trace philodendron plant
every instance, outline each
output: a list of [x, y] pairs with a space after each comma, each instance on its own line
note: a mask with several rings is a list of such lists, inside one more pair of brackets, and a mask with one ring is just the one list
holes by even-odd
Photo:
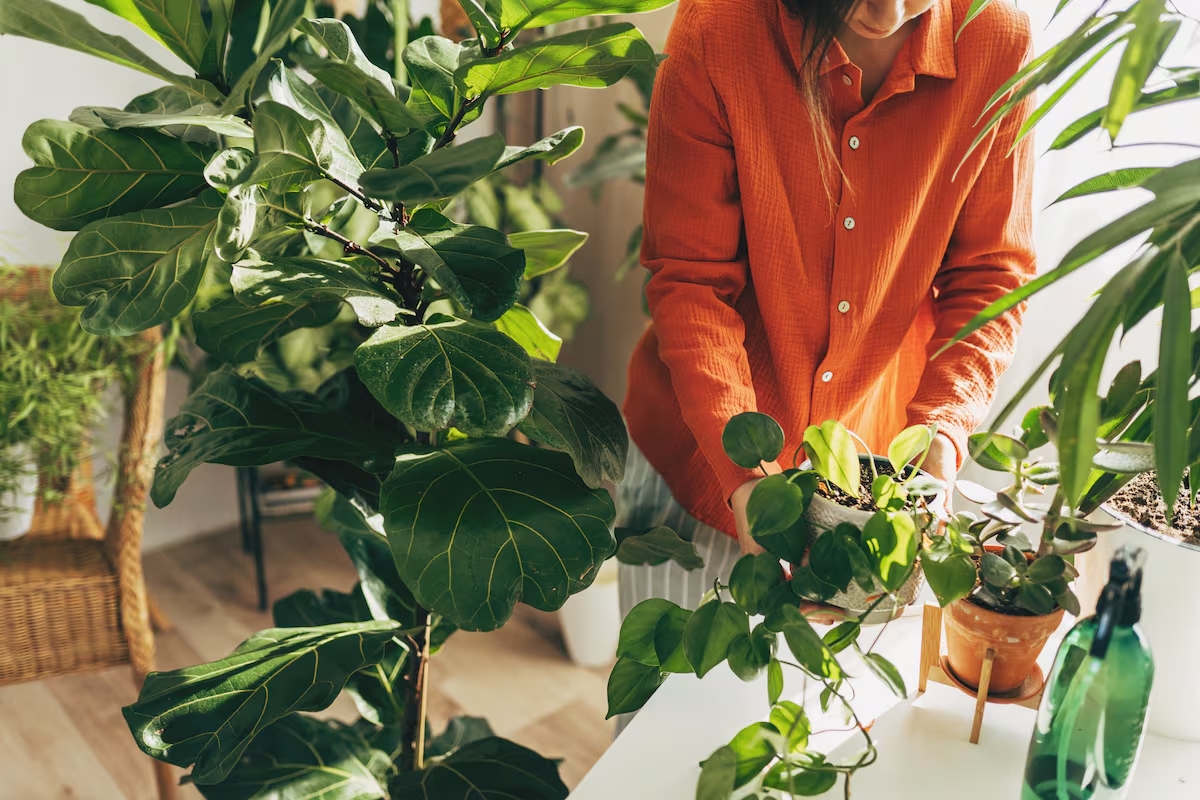
[[[890, 474], [876, 474], [870, 488], [875, 510], [862, 529], [847, 523], [814, 535], [804, 516], [815, 493], [834, 494], [833, 486], [856, 498], [860, 491], [860, 464], [854, 435], [834, 420], [809, 428], [789, 470], [763, 479], [753, 491], [747, 508], [752, 536], [767, 552], [743, 557], [733, 567], [728, 584], [717, 581], [694, 612], [663, 599], [648, 599], [632, 609], [622, 625], [617, 661], [608, 684], [609, 716], [639, 710], [672, 672], [704, 676], [723, 662], [740, 678], [748, 682], [767, 672], [768, 720], [748, 726], [704, 762], [697, 797], [707, 800], [761, 794], [803, 796], [823, 794], [844, 774], [847, 787], [854, 772], [873, 763], [877, 753], [867, 725], [852, 710], [848, 681], [851, 674], [873, 673], [902, 698], [907, 694], [901, 674], [888, 660], [860, 640], [866, 618], [908, 580], [916, 566], [919, 543], [937, 525], [938, 511], [929, 504], [942, 485], [918, 470], [934, 438], [934, 429], [920, 426], [904, 430], [889, 446]], [[834, 763], [808, 745], [812, 724], [803, 705], [784, 698], [785, 665], [823, 687], [818, 700], [824, 711], [839, 707], [865, 739], [863, 754], [848, 763]], [[722, 441], [733, 462], [750, 469], [779, 459], [784, 447], [783, 429], [768, 415], [748, 412], [732, 419]], [[807, 616], [829, 617], [830, 609], [812, 606], [850, 588], [852, 583], [877, 596], [863, 614], [842, 613], [842, 621], [822, 636], [814, 629]], [[811, 469], [799, 469], [801, 453], [813, 464]], [[780, 634], [790, 656], [780, 653]]]
[[[224, 660], [151, 676], [125, 715], [138, 746], [153, 757], [192, 770], [188, 778], [209, 798], [563, 798], [556, 763], [491, 734], [478, 720], [459, 720], [434, 738], [425, 719], [431, 655], [455, 628], [486, 631], [503, 626], [519, 601], [550, 611], [590, 584], [614, 549], [612, 500], [600, 484], [621, 479], [627, 443], [618, 411], [583, 375], [549, 361], [539, 320], [515, 305], [526, 277], [555, 268], [580, 242], [578, 231], [544, 230], [518, 246], [498, 230], [453, 222], [441, 213], [453, 197], [480, 179], [526, 159], [561, 160], [581, 145], [583, 130], [571, 127], [529, 146], [508, 146], [499, 136], [459, 137], [460, 129], [481, 115], [488, 98], [563, 84], [598, 88], [658, 59], [632, 24], [608, 24], [522, 43], [521, 32], [584, 15], [637, 12], [665, 5], [667, 0], [487, 0], [463, 2], [479, 37], [459, 44], [433, 35], [414, 40], [401, 54], [409, 87], [366, 58], [349, 29], [336, 19], [304, 19], [305, 0], [260, 2], [265, 18], [250, 59], [229, 58], [234, 1], [94, 3], [130, 20], [195, 71], [177, 75], [125, 39], [104, 33], [79, 15], [45, 0], [0, 3], [0, 30], [91, 54], [156, 77], [167, 84], [119, 108], [78, 108], [70, 122], [45, 120], [31, 126], [23, 143], [36, 165], [17, 178], [16, 202], [32, 218], [57, 229], [78, 231], [53, 279], [58, 300], [82, 308], [82, 325], [92, 332], [122, 335], [165, 324], [187, 312], [206, 332], [199, 342], [224, 361], [188, 399], [166, 430], [167, 453], [156, 469], [151, 498], [169, 504], [191, 470], [205, 462], [249, 467], [287, 459], [320, 476], [336, 491], [322, 501], [322, 518], [339, 536], [361, 579], [351, 594], [301, 592], [276, 604], [276, 628], [255, 634]], [[279, 336], [341, 316], [351, 319], [349, 355], [318, 353], [328, 377], [312, 391], [281, 391], [255, 376], [254, 356]], [[349, 726], [306, 715], [328, 707], [342, 690], [350, 691], [364, 718]], [[514, 427], [540, 447], [506, 437]]]

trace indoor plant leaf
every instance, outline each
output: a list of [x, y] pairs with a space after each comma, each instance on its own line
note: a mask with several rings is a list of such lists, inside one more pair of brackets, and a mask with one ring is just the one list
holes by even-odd
[[456, 195], [481, 178], [493, 171], [504, 152], [503, 139], [498, 133], [435, 150], [395, 169], [375, 169], [364, 172], [360, 178], [361, 186], [369, 195], [392, 202], [401, 202], [410, 207]]
[[516, 303], [493, 323], [496, 328], [522, 346], [531, 358], [554, 362], [558, 358], [562, 344], [562, 339], [551, 331], [524, 305]]
[[[321, 140], [313, 140], [313, 150], [324, 157], [324, 153], [328, 151], [328, 172], [344, 183], [350, 182], [363, 172], [364, 167], [349, 139], [330, 106], [330, 101], [336, 106], [339, 101], [344, 99], [340, 95], [324, 96], [313, 86], [304, 81], [295, 70], [287, 68], [280, 60], [273, 60], [268, 67], [266, 80], [266, 94], [270, 100], [292, 110], [311, 123], [317, 123], [322, 131]], [[386, 146], [381, 137], [377, 139]]]
[[299, 306], [321, 301], [340, 300], [350, 305], [363, 327], [378, 327], [394, 321], [401, 313], [401, 299], [370, 273], [375, 267], [369, 265], [307, 257], [273, 257], [267, 260], [252, 254], [234, 265], [231, 283], [238, 300], [247, 305], [260, 307], [275, 304]]
[[805, 431], [803, 442], [804, 449], [816, 472], [852, 497], [857, 499], [860, 495], [860, 464], [853, 439], [845, 427], [835, 420], [828, 420], [819, 426], [811, 425]]
[[222, 360], [235, 365], [254, 360], [263, 347], [293, 330], [304, 327], [318, 327], [331, 323], [339, 314], [342, 307], [340, 301], [321, 301], [296, 305], [277, 303], [249, 307], [232, 296], [193, 314], [191, 320], [196, 343], [202, 349]]
[[806, 491], [810, 482], [803, 479], [803, 473], [792, 471], [766, 477], [756, 483], [747, 502], [746, 509], [750, 532], [756, 540], [785, 532], [794, 527], [802, 517], [812, 496], [811, 491]]
[[862, 542], [883, 585], [890, 591], [895, 591], [901, 587], [911, 572], [915, 560], [920, 538], [912, 515], [908, 512], [880, 511], [873, 515], [864, 526], [862, 532]]
[[723, 431], [722, 442], [725, 452], [734, 463], [746, 469], [758, 469], [762, 462], [772, 462], [778, 458], [784, 446], [784, 433], [779, 423], [768, 415], [755, 412], [746, 412], [734, 416], [726, 425]]
[[651, 11], [669, 4], [671, 0], [500, 0], [499, 25], [501, 29], [520, 30], [527, 28], [537, 28], [581, 17], [638, 13]]
[[52, 280], [55, 297], [66, 306], [85, 306], [80, 322], [85, 329], [96, 334], [128, 335], [168, 321], [182, 312], [192, 302], [213, 252], [212, 240], [221, 199], [217, 191], [207, 190], [195, 199], [171, 208], [140, 211], [87, 224], [72, 240]]
[[863, 653], [863, 661], [874, 674], [895, 694], [903, 700], [908, 696], [904, 681], [898, 669], [882, 655], [872, 652]]
[[901, 475], [909, 464], [928, 449], [933, 439], [933, 431], [927, 426], [920, 425], [909, 427], [900, 432], [888, 446], [888, 459], [897, 475]]
[[280, 800], [382, 800], [388, 797], [385, 775], [392, 762], [389, 754], [374, 748], [352, 727], [333, 720], [320, 720], [308, 715], [291, 713], [268, 726], [248, 746], [226, 779], [218, 784], [198, 786], [206, 800], [251, 800], [268, 796]]
[[696, 800], [729, 800], [733, 792], [737, 774], [738, 757], [734, 750], [726, 744], [715, 751], [708, 759], [701, 763], [701, 772], [696, 793]]
[[785, 791], [797, 796], [818, 796], [823, 795], [835, 786], [838, 780], [838, 773], [830, 770], [813, 769], [815, 765], [793, 762], [781, 761], [771, 768], [763, 780], [763, 787], [781, 791]]
[[[1142, 92], [1145, 83], [1156, 65], [1165, 47], [1159, 47], [1160, 39], [1166, 26], [1160, 18], [1166, 9], [1166, 0], [1139, 0], [1134, 20], [1135, 28], [1129, 37], [1114, 79], [1108, 103], [1104, 113], [1102, 124], [1114, 141], [1127, 116], [1133, 109]], [[1179, 29], [1176, 21], [1172, 34]]]
[[748, 614], [753, 616], [762, 613], [761, 604], [767, 593], [773, 588], [783, 582], [783, 571], [777, 557], [767, 553], [755, 555], [744, 555], [735, 564], [729, 577], [729, 590], [735, 602]]
[[613, 23], [535, 40], [528, 44], [463, 65], [455, 74], [455, 83], [462, 95], [471, 98], [487, 95], [500, 95], [564, 85], [588, 87], [610, 86], [625, 77], [636, 67], [656, 63], [656, 54], [637, 29], [630, 23]]
[[807, 746], [811, 730], [811, 723], [803, 707], [790, 701], [773, 704], [769, 719], [770, 723], [782, 735], [784, 744], [789, 754], [803, 751]]
[[976, 567], [969, 555], [962, 553], [948, 553], [936, 554], [924, 549], [922, 553], [922, 569], [942, 608], [954, 601], [968, 596], [976, 585], [977, 575]]
[[1089, 195], [1137, 187], [1148, 177], [1161, 171], [1161, 167], [1135, 167], [1133, 168], [1124, 168], [1107, 172], [1082, 181], [1059, 196], [1054, 203]]
[[733, 788], [737, 789], [749, 783], [761, 773], [777, 756], [772, 739], [780, 734], [771, 723], [755, 722], [739, 731], [727, 745], [736, 755], [736, 764]]
[[[255, 145], [255, 157], [245, 182], [259, 184], [269, 184], [274, 188], [283, 189], [305, 185], [324, 176], [334, 164], [333, 152], [324, 123], [306, 117], [289, 107], [273, 100], [269, 100], [257, 105], [254, 117]], [[338, 177], [353, 179], [352, 174]]]
[[[190, 67], [198, 72], [202, 71], [205, 52], [209, 44], [209, 33], [201, 14], [201, 9], [198, 4], [173, 2], [169, 0], [134, 0], [136, 16], [125, 17], [144, 29], [152, 31], [154, 36]], [[129, 7], [124, 1], [100, 0], [102, 5], [115, 13], [120, 13], [114, 6], [128, 12]]]
[[506, 146], [503, 155], [494, 167], [497, 171], [529, 159], [540, 160], [552, 166], [572, 154], [582, 146], [584, 139], [584, 128], [577, 126], [572, 126], [550, 135], [528, 146]]
[[452, 752], [447, 756], [429, 761], [424, 770], [401, 773], [389, 782], [392, 797], [419, 800], [445, 800], [449, 798], [470, 798], [474, 800], [508, 800], [518, 797], [522, 800], [565, 800], [569, 792], [559, 777], [557, 762], [543, 757], [531, 750], [504, 739], [493, 737], [472, 742]]
[[[480, 438], [453, 442], [433, 450], [416, 449], [401, 455], [384, 486], [381, 511], [399, 574], [421, 604], [467, 630], [493, 630], [509, 618], [517, 600], [544, 611], [558, 610], [570, 595], [591, 585], [601, 564], [616, 549], [609, 527], [616, 513], [608, 492], [589, 488], [574, 474], [569, 457], [560, 452], [525, 446], [507, 439]], [[529, 495], [531, 486], [538, 486], [538, 496]]]
[[311, 628], [270, 629], [251, 636], [226, 659], [179, 670], [149, 674], [135, 703], [122, 710], [140, 748], [150, 756], [183, 767], [192, 766], [191, 780], [196, 783], [218, 783], [227, 777], [253, 739], [273, 722], [294, 711], [318, 711], [329, 706], [353, 673], [376, 662], [400, 626], [396, 623], [372, 621]]
[[692, 543], [684, 540], [672, 529], [660, 526], [644, 532], [632, 531], [620, 528], [616, 529], [617, 547], [616, 558], [623, 564], [656, 566], [670, 560], [689, 571], [704, 567], [704, 561]]
[[623, 479], [628, 448], [628, 439], [620, 412], [614, 403], [597, 388], [585, 374], [572, 368], [540, 360], [533, 360], [531, 366], [536, 386], [533, 405], [528, 417], [517, 426], [520, 431], [535, 441], [567, 452], [571, 457], [577, 473], [589, 486], [598, 487], [607, 482], [618, 483]]
[[[413, 41], [404, 49], [403, 58], [413, 88], [408, 101], [408, 108], [418, 115], [436, 118], [435, 128], [440, 132], [448, 121], [453, 118], [462, 101], [453, 80], [454, 72], [463, 64], [480, 57], [481, 53], [478, 43], [471, 41], [459, 43], [441, 36], [426, 36]], [[463, 124], [469, 123], [482, 109], [478, 108], [464, 116]]]
[[785, 606], [779, 610], [782, 620], [782, 633], [790, 650], [800, 666], [814, 675], [837, 681], [844, 677], [844, 673], [834, 654], [798, 609], [792, 606]]
[[742, 680], [748, 682], [756, 679], [769, 664], [774, 654], [776, 635], [760, 624], [749, 633], [743, 636], [739, 636], [730, 644], [727, 655], [730, 670]]
[[527, 415], [533, 403], [534, 377], [528, 356], [521, 347], [499, 331], [481, 323], [438, 316], [429, 318], [424, 325], [380, 327], [356, 352], [355, 363], [361, 380], [387, 410], [419, 431], [437, 431], [453, 426], [470, 435], [497, 435], [506, 433]]
[[647, 665], [630, 658], [619, 658], [609, 676], [607, 687], [608, 708], [606, 720], [620, 714], [634, 712], [640, 710], [664, 681], [666, 676], [659, 666]]
[[1191, 320], [1192, 308], [1188, 276], [1189, 268], [1181, 253], [1176, 252], [1167, 267], [1162, 293], [1163, 313], [1160, 337], [1159, 360], [1156, 381], [1154, 424], [1154, 446], [1156, 475], [1164, 504], [1167, 523], [1171, 523], [1185, 468], [1188, 464], [1188, 430], [1192, 415], [1189, 399], [1189, 386], [1193, 373]]
[[257, 380], [240, 377], [230, 369], [221, 369], [211, 374], [167, 424], [164, 442], [169, 451], [158, 463], [150, 496], [159, 507], [169, 504], [191, 470], [202, 463], [217, 463], [235, 466], [254, 466], [305, 456], [345, 461], [369, 470], [380, 470], [390, 464], [396, 441], [361, 421], [339, 415], [335, 409], [309, 396], [281, 395]]
[[643, 664], [656, 667], [660, 666], [660, 658], [656, 646], [656, 632], [659, 624], [663, 617], [680, 608], [677, 604], [661, 598], [650, 598], [637, 604], [626, 616], [622, 622], [616, 654], [617, 658], [628, 658]]
[[776, 658], [772, 658], [768, 665], [768, 703], [773, 706], [778, 703], [784, 687], [783, 675], [781, 662]]
[[86, 127], [70, 122], [43, 120], [32, 124], [24, 133], [23, 148], [36, 165], [18, 175], [13, 196], [21, 211], [37, 222], [59, 230], [78, 230], [91, 221], [174, 204], [198, 194], [205, 188], [204, 171], [207, 155], [188, 143], [156, 131], [121, 131]]
[[509, 244], [525, 253], [525, 265], [524, 278], [530, 279], [557, 269], [565, 264], [568, 260], [588, 240], [588, 233], [569, 229], [551, 230], [516, 232], [509, 235]]
[[426, 756], [431, 758], [445, 756], [471, 743], [496, 736], [488, 723], [484, 718], [467, 716], [458, 716], [450, 719], [442, 733], [430, 740], [426, 747]]
[[693, 611], [681, 608], [672, 608], [660, 617], [654, 635], [654, 645], [661, 672], [691, 674], [695, 672], [686, 657], [683, 640], [687, 625], [691, 618]]
[[747, 613], [733, 603], [713, 600], [702, 605], [694, 612], [685, 629], [683, 643], [685, 654], [696, 675], [701, 678], [726, 658], [730, 645], [741, 635], [749, 633]]

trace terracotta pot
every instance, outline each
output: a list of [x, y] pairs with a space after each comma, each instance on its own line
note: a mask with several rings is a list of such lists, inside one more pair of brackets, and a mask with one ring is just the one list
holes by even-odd
[[1032, 674], [1037, 660], [1049, 636], [1058, 628], [1064, 612], [1061, 608], [1047, 615], [1025, 616], [1003, 614], [981, 607], [963, 598], [944, 608], [945, 629], [950, 667], [961, 681], [972, 687], [979, 685], [984, 658], [988, 647], [996, 650], [989, 690], [989, 694], [1001, 694], [1015, 690]]

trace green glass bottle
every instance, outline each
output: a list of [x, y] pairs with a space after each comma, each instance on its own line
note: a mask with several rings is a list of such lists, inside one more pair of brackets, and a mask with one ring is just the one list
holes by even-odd
[[1021, 800], [1120, 800], [1125, 797], [1142, 742], [1153, 674], [1153, 655], [1138, 622], [1141, 610], [1140, 595], [1144, 550], [1123, 547], [1112, 560], [1109, 580], [1098, 601], [1095, 615], [1081, 620], [1066, 637], [1057, 654], [1042, 701], [1029, 749]]

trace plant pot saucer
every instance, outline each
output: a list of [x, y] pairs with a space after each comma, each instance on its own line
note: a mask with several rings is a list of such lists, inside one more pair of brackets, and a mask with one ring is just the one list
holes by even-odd
[[[1042, 691], [1045, 685], [1045, 677], [1040, 666], [1035, 663], [1033, 671], [1020, 686], [1013, 690], [1001, 693], [995, 693], [989, 692], [987, 700], [989, 703], [1004, 704], [1019, 704], [1038, 696]], [[956, 686], [969, 695], [973, 696], [977, 695], [977, 688], [970, 686], [959, 678], [952, 669], [947, 655], [942, 655], [939, 664], [945, 674]]]

